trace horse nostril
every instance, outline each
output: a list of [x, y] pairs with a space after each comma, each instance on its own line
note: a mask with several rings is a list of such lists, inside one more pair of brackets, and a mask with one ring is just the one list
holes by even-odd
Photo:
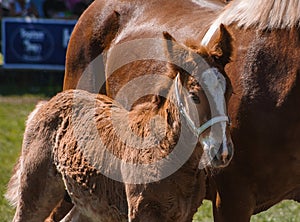
[[221, 161], [225, 164], [227, 162], [228, 158], [228, 153], [224, 153], [224, 151], [221, 155]]
[[228, 165], [232, 158], [233, 154], [233, 145], [231, 142], [227, 143], [227, 146], [224, 146], [223, 142], [216, 151], [216, 149], [211, 149], [210, 152], [211, 158], [216, 160], [219, 164], [224, 166], [227, 165]]
[[234, 151], [232, 142], [228, 142], [226, 143], [216, 144], [213, 146], [211, 146], [208, 152], [208, 155], [212, 166], [218, 168], [223, 168], [229, 165], [233, 156]]
[[220, 160], [225, 164], [227, 164], [232, 159], [233, 153], [233, 144], [230, 142], [228, 143], [226, 148], [224, 147], [223, 146], [223, 150], [221, 154], [221, 158]]

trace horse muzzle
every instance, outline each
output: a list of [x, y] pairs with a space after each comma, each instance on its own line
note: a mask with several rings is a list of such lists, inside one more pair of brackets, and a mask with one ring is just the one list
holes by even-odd
[[233, 148], [233, 144], [230, 140], [230, 142], [220, 144], [219, 147], [214, 146], [209, 148], [208, 155], [210, 157], [208, 157], [211, 164], [210, 165], [215, 168], [222, 168], [228, 166], [231, 161], [233, 157], [234, 150]]
[[230, 163], [233, 157], [234, 151], [234, 147], [232, 142], [229, 136], [228, 140], [223, 140], [223, 142], [218, 142], [214, 140], [214, 139], [210, 137], [206, 137], [206, 139], [200, 139], [200, 143], [202, 144], [203, 150], [204, 151], [199, 164], [199, 168], [215, 168], [215, 169], [227, 167]]

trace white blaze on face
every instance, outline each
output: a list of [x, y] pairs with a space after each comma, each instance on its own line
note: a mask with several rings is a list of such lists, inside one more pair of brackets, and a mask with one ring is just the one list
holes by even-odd
[[[201, 86], [204, 90], [209, 102], [212, 117], [219, 116], [227, 116], [226, 109], [226, 103], [224, 94], [226, 90], [226, 80], [224, 76], [215, 68], [210, 68], [203, 72], [200, 81]], [[223, 154], [228, 154], [226, 136], [226, 122], [222, 122], [212, 125], [211, 128], [210, 133], [208, 137], [200, 139], [204, 147], [203, 147], [207, 154], [211, 148], [216, 149], [215, 154], [223, 142]]]
[[224, 76], [219, 72], [217, 68], [210, 68], [205, 71], [202, 74], [200, 82], [202, 87], [203, 87], [205, 92], [208, 97], [210, 103], [212, 114], [213, 115], [217, 114], [218, 115], [226, 115], [226, 106], [224, 94], [225, 94], [226, 86], [226, 80]]

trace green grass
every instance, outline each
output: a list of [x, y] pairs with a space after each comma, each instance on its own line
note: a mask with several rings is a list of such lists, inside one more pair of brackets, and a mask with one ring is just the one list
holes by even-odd
[[[13, 166], [16, 161], [20, 151], [24, 129], [24, 124], [27, 116], [33, 109], [37, 101], [43, 98], [37, 96], [27, 95], [25, 96], [0, 96], [0, 219], [1, 222], [10, 222], [12, 219], [14, 211], [3, 197], [6, 189], [6, 185], [10, 177]], [[300, 204], [290, 201], [283, 201], [282, 203], [278, 204], [267, 211], [259, 214], [252, 217], [251, 222], [296, 222], [300, 221]], [[209, 201], [204, 201], [204, 204], [199, 209], [198, 213], [195, 214], [193, 222], [213, 222], [211, 205]]]

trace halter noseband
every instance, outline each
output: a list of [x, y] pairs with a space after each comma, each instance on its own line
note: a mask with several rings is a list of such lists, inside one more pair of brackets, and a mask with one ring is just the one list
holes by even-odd
[[229, 122], [229, 117], [227, 116], [217, 116], [212, 118], [199, 127], [196, 127], [194, 123], [188, 114], [182, 102], [181, 101], [178, 88], [178, 81], [179, 75], [177, 75], [175, 79], [175, 92], [176, 98], [179, 108], [179, 110], [182, 115], [185, 119], [187, 123], [191, 128], [196, 136], [198, 137], [207, 129], [217, 123], [222, 122]]

